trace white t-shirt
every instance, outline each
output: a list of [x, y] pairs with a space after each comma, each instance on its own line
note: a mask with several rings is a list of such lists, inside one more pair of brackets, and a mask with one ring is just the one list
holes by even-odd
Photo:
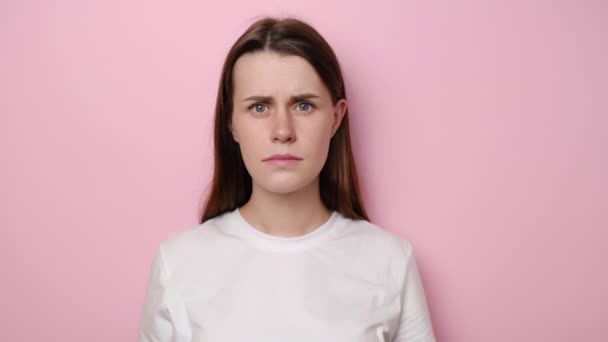
[[297, 237], [280, 237], [264, 233], [247, 224], [237, 208], [170, 236], [160, 243], [153, 260], [139, 327], [138, 342], [300, 342], [405, 342], [435, 342], [425, 295], [410, 242], [365, 220], [352, 220], [335, 211], [325, 223], [310, 233]]

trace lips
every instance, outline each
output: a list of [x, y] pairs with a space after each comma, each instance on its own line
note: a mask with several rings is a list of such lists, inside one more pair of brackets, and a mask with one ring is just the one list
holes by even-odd
[[302, 158], [289, 154], [275, 154], [266, 159], [265, 160], [265, 161], [274, 160], [301, 160]]

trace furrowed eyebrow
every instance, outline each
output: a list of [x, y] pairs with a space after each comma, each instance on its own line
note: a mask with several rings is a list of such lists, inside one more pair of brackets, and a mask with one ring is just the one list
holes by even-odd
[[[320, 96], [310, 93], [302, 93], [304, 94], [299, 94], [291, 97], [289, 102], [293, 102], [305, 100], [313, 98], [320, 98]], [[259, 102], [268, 103], [272, 102], [272, 97], [270, 96], [251, 96], [244, 99], [243, 102], [248, 101], [255, 101]]]

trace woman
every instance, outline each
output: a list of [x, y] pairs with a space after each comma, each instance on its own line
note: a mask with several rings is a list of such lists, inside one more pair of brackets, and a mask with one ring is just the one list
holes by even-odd
[[249, 341], [338, 341], [435, 341], [424, 292], [410, 242], [369, 222], [360, 196], [357, 175], [349, 137], [346, 94], [340, 67], [332, 49], [315, 29], [296, 18], [264, 18], [251, 25], [231, 48], [223, 66], [216, 105], [215, 128], [215, 167], [212, 188], [203, 210], [201, 224], [173, 235], [161, 243], [154, 258], [140, 324], [139, 342], [197, 341], [208, 342]]

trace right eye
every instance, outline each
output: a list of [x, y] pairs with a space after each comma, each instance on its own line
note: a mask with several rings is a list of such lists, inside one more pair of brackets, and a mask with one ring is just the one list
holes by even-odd
[[264, 108], [265, 108], [265, 104], [259, 103], [255, 103], [248, 107], [249, 110], [254, 110], [254, 112], [258, 113], [262, 113]]

